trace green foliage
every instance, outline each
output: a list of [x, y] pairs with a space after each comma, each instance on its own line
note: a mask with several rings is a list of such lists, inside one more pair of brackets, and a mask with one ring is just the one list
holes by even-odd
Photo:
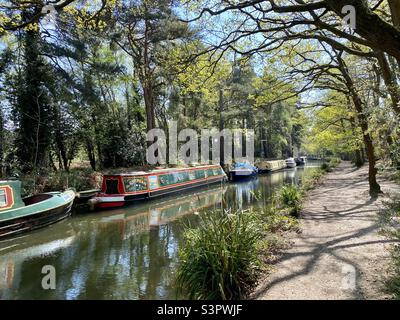
[[329, 164], [329, 163], [324, 162], [321, 166], [321, 169], [327, 172], [330, 172], [332, 170]]
[[284, 231], [298, 230], [299, 226], [298, 220], [289, 215], [288, 209], [298, 212], [301, 207], [301, 193], [298, 189], [287, 186], [281, 190], [282, 197], [275, 197], [275, 201], [271, 205], [258, 209], [252, 209], [245, 211], [222, 211], [211, 212], [200, 217], [200, 224], [196, 229], [188, 228], [185, 233], [186, 244], [180, 251], [181, 260], [177, 274], [177, 283], [179, 290], [191, 299], [220, 299], [229, 300], [246, 298], [254, 287], [260, 273], [267, 268], [266, 263], [272, 260], [275, 253], [285, 246], [285, 242], [277, 234]]
[[281, 210], [275, 203], [274, 205], [264, 208], [261, 212], [261, 218], [264, 223], [264, 227], [266, 231], [272, 233], [276, 233], [280, 231], [284, 231], [297, 230], [299, 227], [299, 223], [297, 219], [293, 217], [286, 214], [285, 210]]
[[215, 299], [232, 300], [245, 298], [251, 290], [256, 282], [259, 264], [258, 253], [262, 236], [259, 217], [252, 211], [244, 211], [232, 212], [219, 211], [209, 213], [201, 217], [200, 226], [196, 229], [190, 229], [185, 232], [186, 245], [181, 251], [181, 263], [178, 270], [177, 283], [179, 288], [183, 289], [190, 299]]
[[20, 178], [23, 182], [23, 194], [26, 196], [39, 193], [54, 191], [62, 191], [71, 188], [77, 191], [96, 189], [101, 187], [101, 175], [88, 168], [84, 169], [78, 168], [67, 171], [50, 172], [46, 173], [24, 175]]
[[288, 209], [290, 214], [296, 216], [300, 213], [301, 207], [301, 205], [302, 193], [300, 188], [296, 186], [292, 185], [286, 185], [281, 188], [278, 193], [278, 198], [280, 202], [284, 209]]
[[181, 260], [177, 274], [177, 283], [179, 290], [191, 299], [245, 299], [255, 285], [259, 274], [273, 258], [277, 251], [284, 247], [284, 243], [277, 233], [299, 229], [299, 222], [294, 216], [298, 216], [302, 206], [302, 201], [307, 191], [313, 188], [325, 173], [322, 169], [306, 170], [301, 182], [301, 187], [289, 185], [284, 186], [273, 195], [273, 202], [258, 209], [251, 209], [247, 211], [226, 211], [222, 210], [208, 213], [200, 217], [200, 226], [194, 229], [187, 227], [185, 234], [186, 245], [180, 250]]
[[330, 172], [335, 168], [341, 163], [341, 160], [338, 158], [329, 158], [321, 165], [321, 169], [326, 172]]
[[[400, 228], [399, 224], [400, 214], [400, 195], [396, 194], [398, 195], [391, 196], [389, 200], [384, 202], [384, 207], [381, 211], [379, 215], [379, 219], [383, 234], [397, 242], [400, 241]], [[386, 289], [388, 293], [392, 294], [395, 299], [400, 299], [400, 244], [392, 245], [391, 251], [392, 263], [392, 273], [391, 277], [387, 280], [386, 285]]]
[[312, 118], [312, 128], [308, 132], [306, 137], [305, 148], [309, 154], [330, 154], [351, 153], [363, 147], [363, 143], [361, 130], [355, 127], [355, 114], [348, 108], [345, 96], [330, 90], [323, 98], [324, 101], [328, 106], [316, 110]]
[[326, 171], [320, 168], [314, 168], [310, 170], [306, 170], [306, 171], [301, 179], [301, 187], [304, 193], [311, 190], [315, 188], [315, 187], [324, 175], [325, 175]]

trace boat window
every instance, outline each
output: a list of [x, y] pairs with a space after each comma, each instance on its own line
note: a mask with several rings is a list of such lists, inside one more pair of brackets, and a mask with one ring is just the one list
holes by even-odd
[[219, 168], [215, 168], [214, 170], [213, 168], [214, 175], [217, 176], [221, 174], [220, 169]]
[[207, 172], [207, 176], [209, 177], [214, 175], [214, 173], [213, 169], [208, 169]]
[[161, 187], [170, 185], [175, 183], [175, 179], [173, 175], [171, 174], [164, 174], [159, 176], [159, 183]]
[[124, 179], [124, 183], [125, 191], [128, 192], [144, 191], [148, 189], [147, 181], [146, 177], [137, 177], [133, 178], [126, 178]]
[[119, 194], [118, 185], [118, 180], [116, 179], [107, 179], [106, 182], [106, 194]]
[[0, 208], [2, 208], [6, 207], [8, 203], [7, 201], [7, 197], [5, 189], [0, 189]]
[[196, 169], [195, 174], [196, 179], [203, 179], [205, 178], [205, 174], [204, 170], [197, 170]]
[[179, 182], [185, 182], [189, 181], [189, 176], [188, 172], [180, 172], [179, 177], [180, 175], [180, 178]]

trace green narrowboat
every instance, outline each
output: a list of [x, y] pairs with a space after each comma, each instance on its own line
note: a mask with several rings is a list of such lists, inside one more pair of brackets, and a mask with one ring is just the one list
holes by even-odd
[[103, 175], [102, 191], [93, 198], [89, 200], [89, 204], [92, 210], [97, 209], [114, 208], [121, 207], [139, 200], [143, 200], [193, 188], [220, 182], [227, 179], [226, 175], [221, 166], [217, 165], [210, 165], [206, 166], [199, 166], [187, 168], [173, 168], [143, 172], [138, 172], [110, 175]]
[[71, 190], [63, 192], [56, 192], [40, 194], [21, 199], [21, 182], [16, 180], [7, 180], [9, 181], [0, 180], [0, 239], [15, 235], [32, 230], [47, 226], [70, 216], [72, 206], [75, 196], [75, 192]]

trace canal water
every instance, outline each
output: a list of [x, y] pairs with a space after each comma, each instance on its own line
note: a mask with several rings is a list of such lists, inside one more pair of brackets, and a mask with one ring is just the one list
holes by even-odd
[[[320, 164], [311, 162], [305, 167], [298, 167], [260, 176], [252, 180], [239, 183], [225, 183], [181, 193], [137, 204], [123, 209], [93, 213], [76, 213], [70, 218], [49, 227], [12, 239], [0, 241], [0, 299], [177, 299], [174, 280], [179, 258], [178, 251], [183, 242], [182, 231], [185, 225], [195, 226], [199, 214], [220, 207], [223, 200], [227, 206], [234, 205], [241, 208], [252, 206], [262, 206], [271, 196], [275, 190], [285, 184], [299, 184], [304, 172]], [[49, 265], [54, 266], [56, 273], [56, 288], [52, 290], [43, 290], [42, 285], [42, 268]]]

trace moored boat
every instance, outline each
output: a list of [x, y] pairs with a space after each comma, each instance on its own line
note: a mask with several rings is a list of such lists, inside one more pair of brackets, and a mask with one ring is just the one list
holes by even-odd
[[70, 190], [63, 192], [56, 192], [40, 194], [22, 199], [20, 194], [21, 188], [21, 182], [16, 180], [0, 181], [0, 239], [43, 227], [59, 221], [71, 215], [71, 209], [75, 196], [74, 191]]
[[297, 166], [301, 166], [306, 164], [307, 162], [307, 157], [303, 156], [299, 157], [295, 159], [296, 163]]
[[263, 160], [257, 160], [256, 163], [257, 168], [259, 173], [265, 173], [277, 171], [283, 169], [287, 167], [286, 164], [285, 160], [269, 160], [271, 161]]
[[229, 172], [229, 177], [230, 181], [238, 181], [248, 179], [256, 176], [258, 172], [257, 167], [254, 166], [247, 163], [237, 163], [232, 166], [232, 168]]
[[287, 159], [286, 160], [286, 164], [288, 168], [295, 168], [297, 166], [296, 163], [295, 159], [293, 158], [289, 158]]
[[89, 200], [89, 204], [92, 210], [96, 209], [115, 208], [131, 204], [139, 200], [143, 200], [169, 194], [175, 192], [220, 182], [226, 179], [225, 171], [218, 165], [210, 165], [208, 166], [201, 166], [186, 168], [171, 168], [167, 169], [110, 175], [103, 175], [102, 191], [93, 198]]

